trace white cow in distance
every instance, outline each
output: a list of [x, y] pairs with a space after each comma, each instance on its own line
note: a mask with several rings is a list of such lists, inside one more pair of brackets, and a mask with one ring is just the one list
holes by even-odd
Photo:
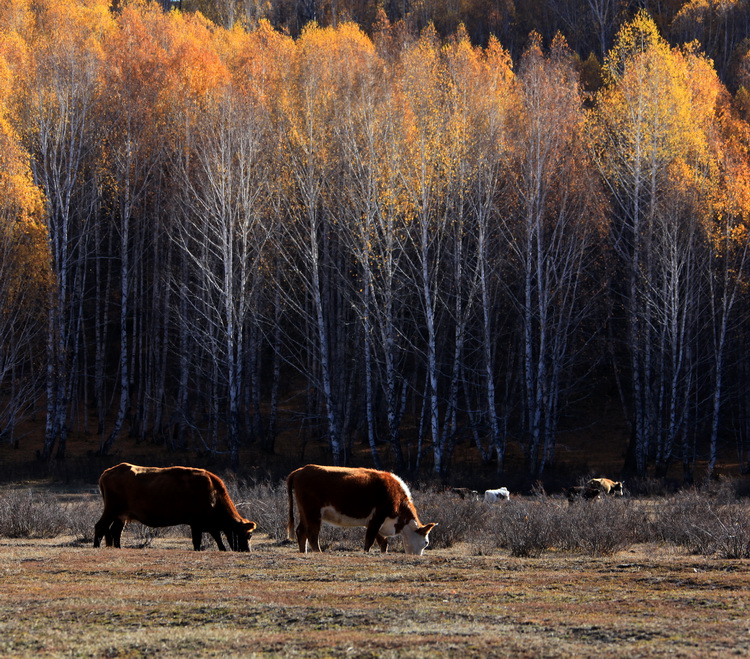
[[486, 490], [484, 494], [484, 501], [487, 503], [496, 503], [499, 501], [508, 501], [510, 498], [510, 493], [507, 487], [502, 487], [498, 489], [494, 489]]

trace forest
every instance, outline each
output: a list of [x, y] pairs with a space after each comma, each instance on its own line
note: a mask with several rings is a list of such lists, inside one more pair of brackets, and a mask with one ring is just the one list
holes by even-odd
[[446, 477], [461, 451], [472, 449], [487, 468], [502, 472], [511, 446], [521, 451], [525, 472], [537, 477], [555, 465], [560, 434], [595, 424], [614, 410], [627, 429], [623, 473], [662, 476], [677, 466], [690, 481], [698, 464], [710, 477], [721, 454], [750, 467], [750, 359], [743, 348], [750, 331], [750, 151], [750, 5], [749, 1], [489, 0], [188, 0], [154, 3], [131, 0], [0, 0], [0, 443], [33, 445], [41, 461], [65, 460], [72, 436], [86, 436], [92, 453], [108, 456], [128, 437], [163, 446], [166, 451], [201, 450], [238, 469], [247, 446], [274, 454], [282, 426], [300, 442], [321, 441], [331, 464], [352, 464], [355, 446], [365, 446], [366, 465], [427, 477]]

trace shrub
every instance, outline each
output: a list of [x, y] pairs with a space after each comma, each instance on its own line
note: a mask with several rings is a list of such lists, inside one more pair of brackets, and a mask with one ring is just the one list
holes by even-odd
[[[643, 500], [608, 498], [569, 504], [563, 499], [546, 496], [540, 488], [534, 497], [514, 497], [510, 501], [492, 505], [428, 488], [414, 491], [415, 504], [423, 522], [436, 522], [440, 525], [430, 534], [431, 546], [440, 550], [465, 543], [476, 554], [488, 554], [504, 547], [514, 556], [538, 556], [552, 548], [592, 555], [610, 555], [637, 542], [661, 542], [683, 547], [692, 553], [730, 558], [750, 558], [750, 502], [737, 496], [738, 484], [728, 480], [711, 483], [702, 490], [692, 489], [669, 496]], [[71, 534], [80, 542], [92, 542], [95, 523], [101, 513], [101, 500], [93, 496], [69, 498], [52, 492], [13, 488], [0, 491], [0, 536], [37, 538]], [[266, 534], [278, 543], [286, 541], [287, 497], [285, 484], [268, 482], [249, 485], [230, 480], [227, 485], [240, 513], [258, 523], [258, 532]], [[364, 542], [364, 528], [344, 529], [324, 525], [321, 531], [321, 547], [326, 550], [362, 551]], [[150, 546], [155, 538], [169, 535], [190, 536], [187, 527], [149, 528], [134, 522], [125, 528], [131, 543], [141, 547]], [[395, 540], [390, 543], [395, 551], [401, 550], [401, 541]]]
[[746, 507], [735, 504], [729, 504], [716, 511], [712, 511], [716, 518], [713, 537], [714, 543], [714, 550], [720, 557], [729, 559], [750, 558], [750, 516]]
[[100, 498], [88, 499], [66, 504], [64, 508], [65, 523], [67, 531], [74, 536], [75, 540], [81, 542], [89, 543], [93, 542], [94, 534], [94, 525], [101, 515], [102, 509], [102, 504]]
[[627, 548], [637, 541], [643, 538], [643, 532], [647, 524], [646, 514], [636, 510], [629, 501], [608, 498], [589, 501], [584, 500], [573, 503], [559, 518], [560, 526], [557, 531], [559, 546], [564, 549], [582, 552], [589, 555], [610, 555]]
[[682, 546], [692, 553], [704, 555], [717, 555], [727, 558], [750, 558], [750, 514], [746, 503], [731, 499], [725, 487], [712, 495], [694, 490], [682, 493], [657, 507], [655, 527], [657, 537], [662, 541]]
[[66, 518], [61, 505], [56, 497], [45, 494], [40, 495], [30, 489], [12, 489], [0, 493], [0, 535], [13, 538], [30, 537], [53, 537], [58, 535], [66, 529]]
[[420, 495], [420, 505], [430, 512], [423, 515], [425, 521], [436, 521], [440, 524], [431, 537], [433, 547], [449, 547], [459, 542], [468, 542], [476, 554], [486, 554], [499, 548], [507, 548], [513, 556], [537, 557], [553, 547], [594, 555], [610, 555], [644, 539], [648, 525], [646, 515], [628, 501], [609, 499], [577, 502], [571, 506], [559, 499], [547, 497], [541, 492], [531, 498], [514, 498], [505, 503], [489, 505], [482, 501], [465, 500], [442, 493], [429, 492]]
[[448, 548], [462, 542], [474, 541], [485, 533], [490, 509], [484, 502], [461, 498], [455, 495], [431, 489], [426, 489], [414, 493], [415, 503], [420, 519], [424, 523], [438, 523], [437, 528], [430, 533], [430, 546], [434, 548]]
[[288, 510], [286, 485], [282, 482], [276, 485], [268, 482], [250, 486], [245, 485], [237, 488], [235, 492], [230, 493], [237, 506], [240, 514], [257, 523], [257, 533], [264, 533], [279, 543], [285, 542], [287, 535], [287, 526]]
[[521, 557], [538, 557], [546, 550], [550, 549], [556, 542], [559, 512], [558, 507], [550, 504], [550, 500], [543, 498], [537, 498], [530, 500], [514, 499], [501, 506], [492, 507], [493, 525], [499, 546], [509, 549], [512, 556]]

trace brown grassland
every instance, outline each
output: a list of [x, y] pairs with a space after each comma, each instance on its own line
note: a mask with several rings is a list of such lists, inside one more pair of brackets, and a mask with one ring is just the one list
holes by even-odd
[[[152, 532], [137, 524], [126, 527], [121, 550], [92, 547], [93, 524], [102, 510], [95, 482], [100, 469], [81, 461], [80, 481], [29, 481], [15, 451], [0, 450], [0, 465], [7, 482], [0, 487], [0, 657], [194, 657], [268, 656], [345, 657], [599, 657], [605, 653], [629, 657], [703, 657], [750, 656], [750, 501], [746, 479], [726, 482], [715, 491], [689, 491], [669, 497], [629, 496], [621, 500], [569, 506], [561, 496], [515, 496], [509, 506], [489, 508], [481, 501], [465, 501], [431, 488], [416, 488], [415, 500], [423, 522], [440, 522], [423, 557], [406, 556], [398, 540], [387, 554], [361, 552], [364, 530], [326, 532], [323, 555], [303, 555], [283, 540], [286, 521], [286, 491], [280, 482], [227, 482], [242, 514], [259, 523], [250, 554], [217, 551], [209, 536], [204, 537], [205, 552], [194, 552], [186, 529]], [[619, 542], [601, 542], [602, 537], [623, 539]]]
[[155, 656], [328, 656], [585, 657], [614, 652], [624, 657], [705, 657], [750, 654], [750, 561], [687, 555], [683, 550], [657, 544], [635, 545], [605, 558], [552, 551], [539, 558], [516, 558], [503, 549], [479, 556], [463, 545], [428, 550], [422, 558], [404, 555], [398, 542], [387, 555], [342, 550], [331, 544], [323, 555], [300, 555], [293, 546], [261, 534], [254, 539], [251, 553], [192, 552], [187, 535], [171, 533], [154, 539], [144, 548], [130, 527], [123, 538], [123, 549], [93, 549], [89, 543], [68, 535], [49, 539], [0, 539], [0, 656], [140, 657]]

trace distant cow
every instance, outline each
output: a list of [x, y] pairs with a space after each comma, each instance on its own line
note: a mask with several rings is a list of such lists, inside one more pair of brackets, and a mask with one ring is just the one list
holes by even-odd
[[257, 524], [240, 516], [221, 478], [206, 470], [186, 467], [145, 467], [122, 463], [104, 471], [99, 480], [99, 486], [104, 502], [104, 511], [95, 526], [94, 547], [99, 547], [102, 537], [108, 546], [120, 547], [122, 529], [127, 521], [134, 520], [151, 527], [160, 527], [184, 524], [190, 526], [194, 550], [200, 550], [204, 531], [212, 535], [220, 551], [226, 551], [220, 533], [224, 533], [231, 548], [236, 551], [248, 551], [251, 536]]
[[313, 551], [321, 551], [319, 544], [319, 531], [322, 523], [343, 527], [366, 527], [364, 550], [368, 551], [376, 540], [382, 552], [387, 552], [388, 538], [399, 534], [403, 539], [406, 553], [421, 555], [429, 542], [428, 534], [436, 524], [421, 525], [408, 488], [400, 478], [392, 473], [364, 468], [349, 468], [308, 465], [290, 473], [287, 480], [289, 510], [288, 527], [288, 538], [294, 541], [295, 535], [293, 497], [296, 501], [300, 520], [295, 532], [300, 552], [306, 552], [308, 543]]
[[584, 499], [588, 500], [598, 498], [601, 494], [600, 490], [591, 489], [585, 486], [574, 486], [564, 490], [568, 500], [571, 504], [579, 500]]
[[615, 496], [623, 496], [623, 483], [606, 478], [593, 478], [586, 483], [586, 488], [593, 491], [597, 491], [603, 494]]
[[463, 499], [473, 499], [475, 500], [479, 498], [479, 491], [468, 488], [462, 487], [454, 487], [450, 488], [450, 492], [458, 496]]
[[508, 501], [510, 498], [510, 492], [506, 487], [502, 487], [498, 489], [492, 489], [484, 491], [484, 501], [488, 503], [495, 503], [499, 501]]
[[590, 500], [595, 499], [599, 499], [602, 495], [623, 496], [623, 484], [606, 478], [595, 478], [588, 481], [585, 485], [572, 487], [565, 491], [570, 504], [580, 499]]

